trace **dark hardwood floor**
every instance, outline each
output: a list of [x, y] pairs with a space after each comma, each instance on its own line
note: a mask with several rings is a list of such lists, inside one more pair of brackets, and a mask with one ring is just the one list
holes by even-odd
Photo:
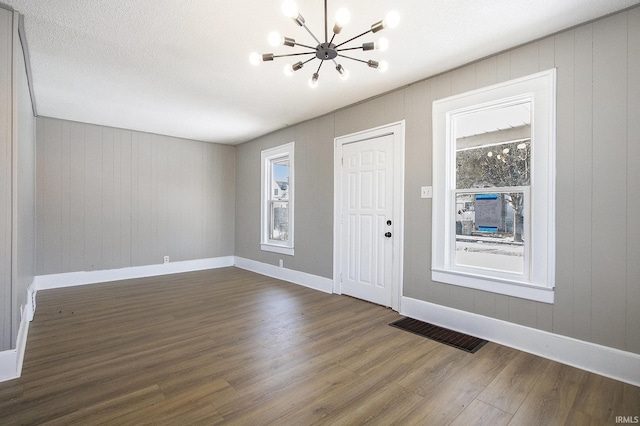
[[615, 424], [615, 416], [640, 416], [640, 388], [603, 377], [490, 342], [473, 355], [386, 325], [401, 317], [392, 310], [344, 296], [326, 294], [235, 268], [221, 269], [38, 292], [38, 310], [30, 328], [22, 377], [0, 384], [0, 425], [28, 424], [167, 424], [310, 425], [314, 424], [495, 425]]

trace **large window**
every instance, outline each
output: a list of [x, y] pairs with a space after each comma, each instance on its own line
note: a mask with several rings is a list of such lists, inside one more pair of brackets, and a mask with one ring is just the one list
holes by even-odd
[[434, 204], [432, 280], [546, 302], [553, 303], [555, 238], [554, 225], [555, 72], [553, 70], [434, 102]]
[[278, 253], [292, 255], [294, 254], [293, 236], [294, 232], [294, 217], [293, 213], [294, 199], [294, 142], [262, 151], [261, 159], [262, 181], [261, 226], [261, 249]]

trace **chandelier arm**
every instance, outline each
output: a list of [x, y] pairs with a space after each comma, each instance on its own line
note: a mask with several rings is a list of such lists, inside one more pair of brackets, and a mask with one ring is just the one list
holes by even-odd
[[373, 31], [370, 28], [369, 30], [358, 35], [344, 42], [337, 45], [336, 48], [337, 48], [352, 41], [369, 33]]
[[368, 61], [363, 60], [356, 58], [351, 57], [346, 55], [338, 54], [339, 57], [341, 57], [349, 59], [355, 61], [361, 62], [367, 64], [368, 64]]
[[319, 74], [321, 68], [324, 62], [324, 60], [321, 60], [317, 70], [316, 73]]
[[305, 25], [307, 24], [302, 24], [303, 28], [310, 34], [317, 43], [318, 45], [321, 44], [322, 44], [309, 28]]
[[339, 49], [336, 49], [336, 52], [348, 51], [353, 50], [361, 50], [363, 49], [362, 46], [358, 46], [360, 47], [355, 47]]
[[295, 43], [296, 46], [298, 46], [310, 49], [315, 51], [316, 49], [316, 47], [314, 47], [298, 43]]
[[334, 39], [336, 35], [335, 32], [332, 36], [331, 40], [327, 43], [332, 44]]
[[[315, 55], [315, 52], [303, 52], [299, 53], [296, 53], [280, 55], [274, 55], [273, 57], [275, 58], [288, 57], [306, 55]], [[316, 57], [312, 58], [313, 59]]]
[[318, 59], [315, 56], [311, 58], [302, 62], [303, 64], [303, 65], [308, 63], [314, 60], [314, 59]]

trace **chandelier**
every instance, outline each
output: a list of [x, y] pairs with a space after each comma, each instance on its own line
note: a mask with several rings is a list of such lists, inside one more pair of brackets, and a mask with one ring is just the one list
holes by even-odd
[[298, 57], [311, 56], [310, 58], [301, 60], [292, 64], [287, 64], [284, 69], [285, 75], [291, 75], [303, 68], [303, 66], [316, 59], [320, 60], [320, 64], [310, 78], [309, 85], [314, 89], [318, 84], [320, 71], [325, 61], [331, 61], [335, 67], [341, 79], [348, 79], [349, 73], [338, 61], [340, 57], [363, 63], [383, 73], [388, 67], [387, 61], [364, 60], [348, 56], [344, 52], [356, 50], [368, 51], [376, 49], [383, 51], [387, 49], [388, 43], [387, 38], [381, 38], [376, 42], [366, 42], [358, 46], [347, 47], [346, 45], [370, 33], [376, 33], [385, 28], [395, 28], [399, 22], [399, 15], [394, 11], [389, 12], [384, 19], [373, 24], [369, 30], [338, 44], [333, 41], [350, 19], [350, 12], [345, 8], [340, 8], [336, 13], [335, 25], [333, 26], [331, 40], [328, 36], [329, 29], [327, 15], [327, 0], [324, 0], [324, 42], [320, 41], [312, 31], [307, 27], [305, 20], [299, 12], [293, 0], [286, 0], [281, 7], [285, 16], [289, 17], [299, 26], [303, 27], [318, 44], [314, 47], [296, 42], [294, 38], [284, 37], [274, 31], [268, 35], [269, 44], [274, 47], [283, 45], [289, 47], [301, 47], [307, 49], [306, 51], [288, 54], [277, 55], [273, 53], [259, 54], [255, 52], [250, 55], [250, 62], [255, 65], [283, 57]]

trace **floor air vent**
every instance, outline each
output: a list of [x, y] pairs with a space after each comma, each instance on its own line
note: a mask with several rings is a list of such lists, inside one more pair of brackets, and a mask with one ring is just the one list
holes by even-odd
[[474, 353], [487, 343], [487, 341], [479, 338], [455, 331], [410, 318], [403, 318], [388, 324], [394, 327], [407, 331], [471, 353]]

